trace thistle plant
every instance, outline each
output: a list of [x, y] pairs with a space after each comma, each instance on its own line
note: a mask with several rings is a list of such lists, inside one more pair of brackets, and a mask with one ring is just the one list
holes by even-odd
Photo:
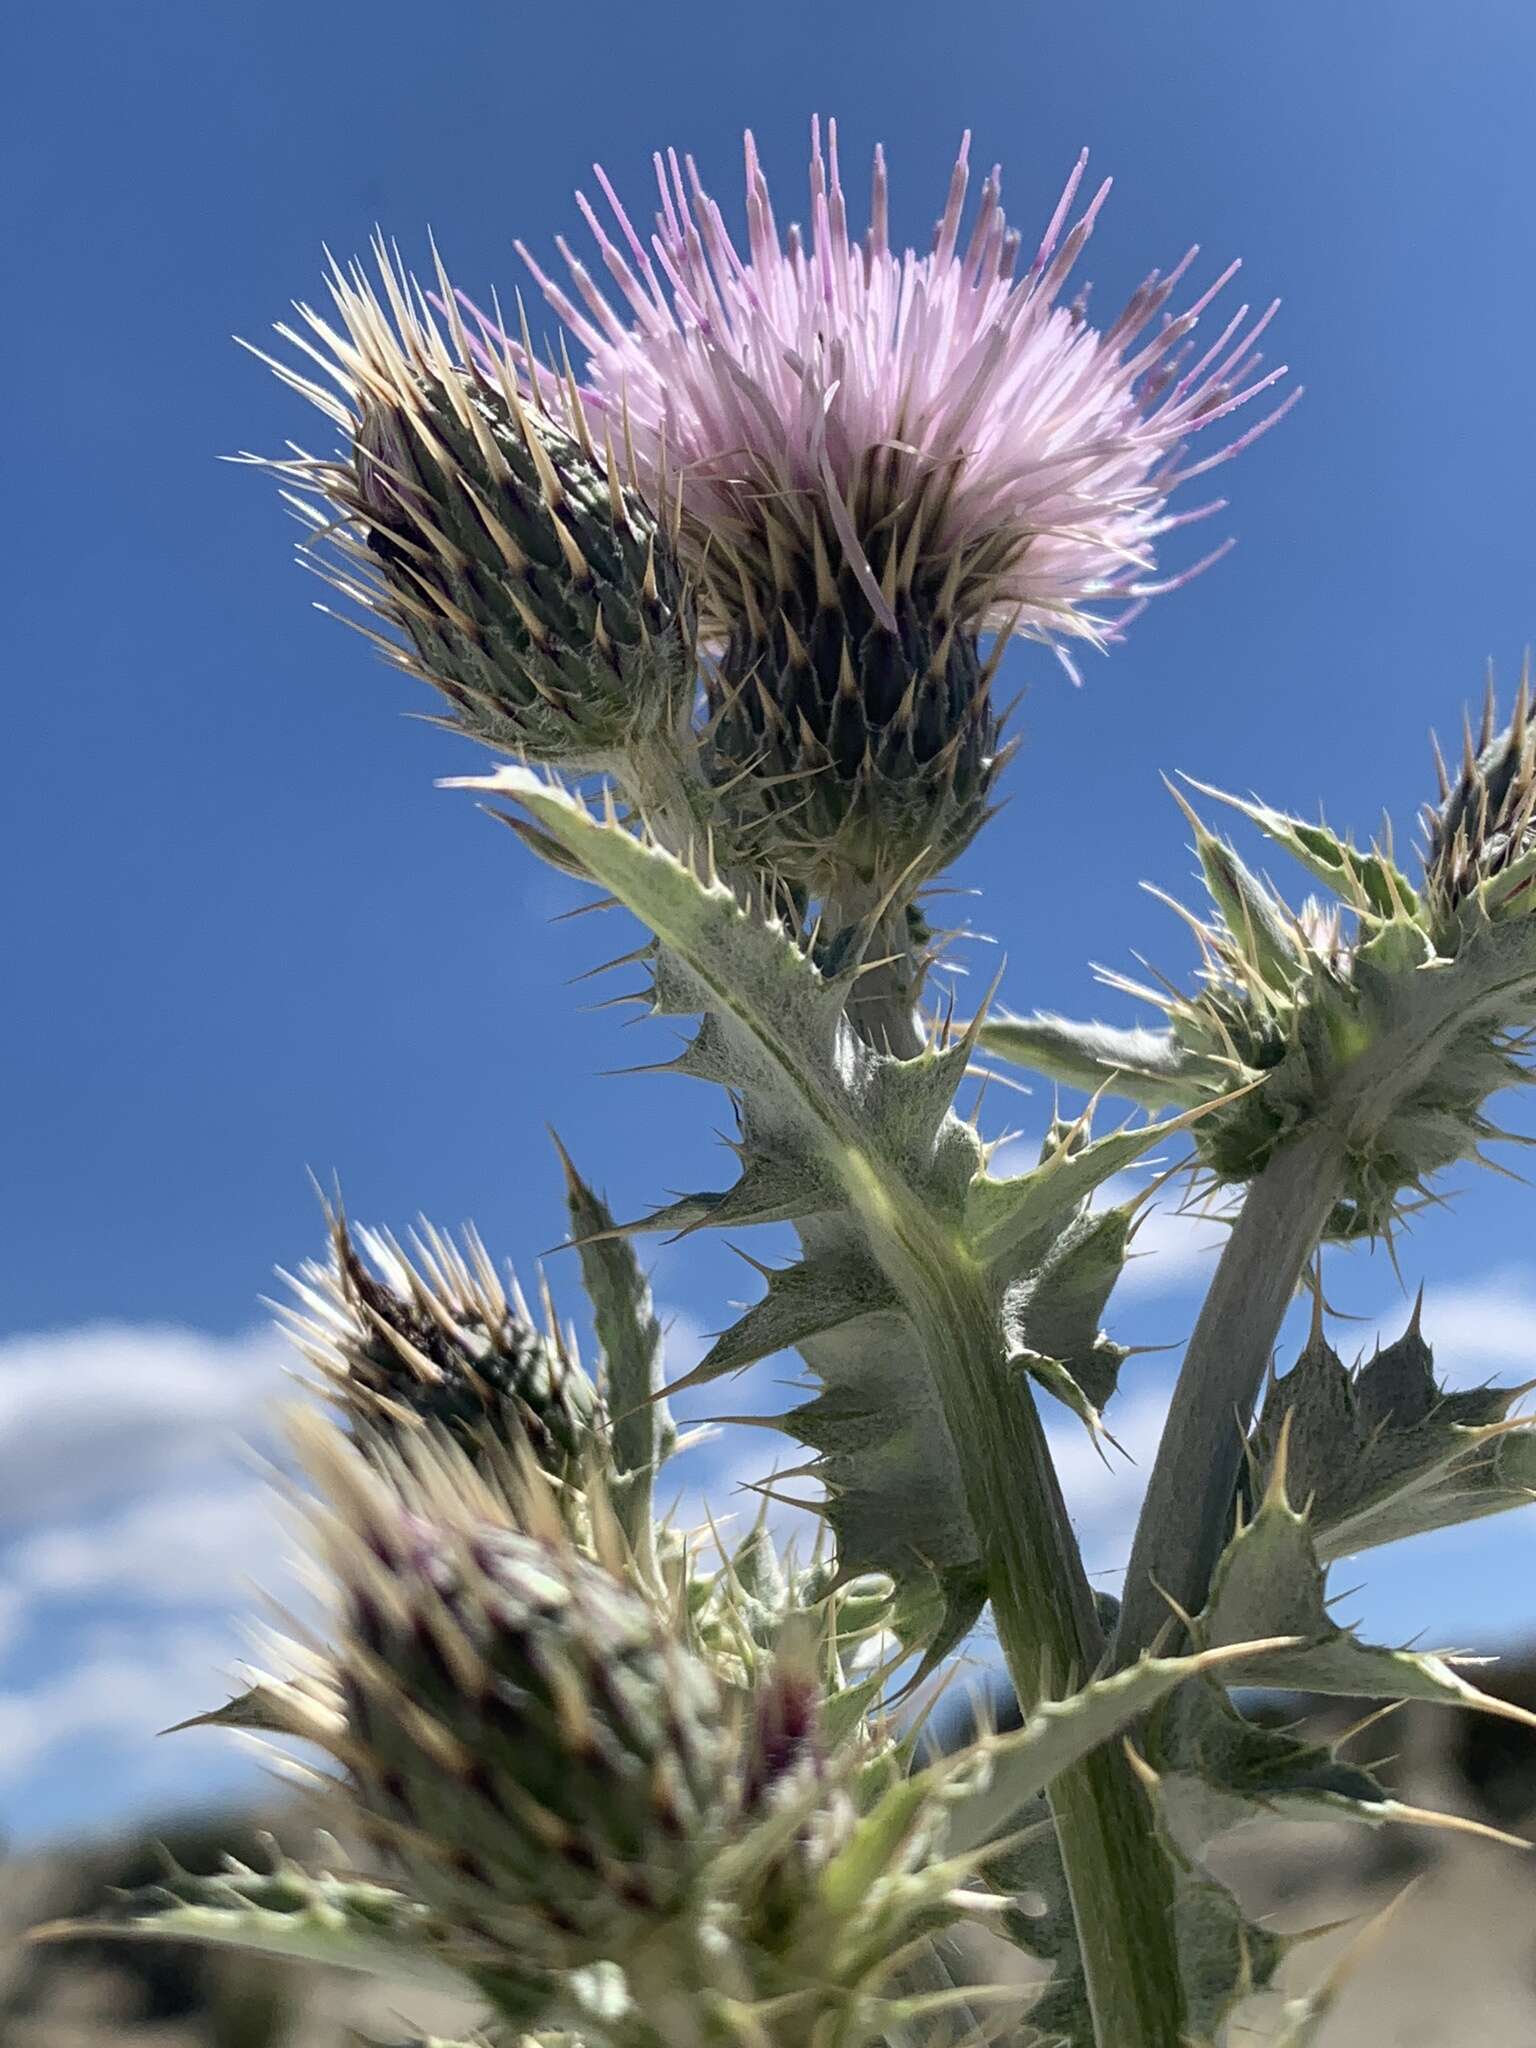
[[[923, 999], [939, 951], [923, 893], [986, 824], [1007, 752], [993, 682], [1011, 641], [1107, 648], [1142, 604], [1202, 569], [1159, 559], [1173, 530], [1217, 509], [1177, 495], [1281, 416], [1256, 347], [1272, 316], [1211, 310], [1233, 271], [1186, 291], [1193, 251], [1100, 328], [1067, 292], [1109, 188], [1077, 212], [1081, 162], [1026, 261], [992, 171], [968, 223], [965, 145], [928, 255], [893, 243], [878, 151], [866, 232], [853, 230], [832, 128], [813, 132], [808, 228], [781, 233], [749, 138], [744, 247], [686, 159], [659, 157], [655, 230], [642, 233], [602, 172], [606, 217], [580, 198], [610, 289], [562, 241], [568, 284], [528, 263], [565, 335], [541, 356], [525, 309], [509, 322], [435, 274], [419, 287], [390, 252], [329, 277], [334, 310], [280, 330], [329, 381], [283, 367], [340, 431], [339, 447], [274, 463], [339, 589], [394, 633], [373, 636], [447, 702], [444, 721], [508, 760], [456, 782], [490, 798], [529, 849], [632, 913], [653, 1015], [694, 1022], [669, 1068], [728, 1094], [735, 1177], [621, 1224], [566, 1159], [568, 1223], [598, 1342], [590, 1375], [545, 1295], [541, 1326], [481, 1244], [422, 1228], [412, 1249], [330, 1213], [330, 1260], [300, 1273], [288, 1318], [327, 1404], [295, 1422], [331, 1625], [210, 1716], [317, 1749], [316, 1796], [354, 1861], [178, 1881], [133, 1917], [156, 1930], [471, 1989], [493, 2042], [592, 2048], [925, 2048], [995, 2039], [1096, 2048], [1313, 2040], [1331, 1999], [1278, 1988], [1289, 1942], [1249, 1918], [1209, 1865], [1211, 1844], [1259, 1814], [1429, 1825], [1353, 1759], [1245, 1715], [1242, 1686], [1422, 1700], [1511, 1715], [1445, 1657], [1365, 1644], [1330, 1615], [1327, 1573], [1338, 1558], [1530, 1499], [1536, 1444], [1507, 1390], [1449, 1393], [1434, 1375], [1432, 1301], [1390, 1346], [1352, 1368], [1329, 1344], [1320, 1268], [1377, 1239], [1496, 1134], [1488, 1099], [1522, 1077], [1536, 1010], [1536, 735], [1527, 688], [1442, 777], [1417, 880], [1395, 855], [1248, 801], [1236, 807], [1328, 893], [1293, 909], [1186, 803], [1207, 898], [1191, 987], [1148, 991], [1164, 1022], [1129, 1030], [983, 1006], [964, 1026]], [[1227, 1245], [1186, 1350], [1119, 1604], [1092, 1594], [1047, 1446], [1040, 1403], [1060, 1402], [1102, 1443], [1127, 1347], [1104, 1331], [1138, 1208], [1093, 1206], [1110, 1178], [1170, 1147], [1226, 1201]], [[817, 1553], [781, 1552], [766, 1519], [738, 1537], [657, 1519], [655, 1475], [679, 1446], [663, 1399], [794, 1348], [811, 1394], [775, 1417], [821, 1488]], [[688, 1375], [670, 1380], [637, 1235], [788, 1224], [799, 1247]], [[988, 1612], [1021, 1708], [1019, 1730], [932, 1760], [911, 1705]], [[1087, 1092], [1090, 1108], [1053, 1124], [1037, 1165], [1010, 1175], [955, 1099], [980, 1049]], [[955, 1937], [971, 1921], [1020, 1945], [1049, 1975], [1035, 2001], [977, 1979]], [[1283, 1315], [1310, 1284], [1315, 1314], [1300, 1357], [1276, 1369]], [[1091, 1115], [1118, 1094], [1132, 1119], [1096, 1135]]]

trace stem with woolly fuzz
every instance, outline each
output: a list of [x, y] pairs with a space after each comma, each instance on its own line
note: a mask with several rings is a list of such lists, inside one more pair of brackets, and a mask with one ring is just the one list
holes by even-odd
[[849, 885], [828, 898], [823, 914], [823, 926], [829, 933], [859, 925], [878, 912], [877, 927], [867, 946], [869, 965], [851, 992], [847, 1005], [848, 1020], [867, 1044], [900, 1058], [913, 1058], [924, 1049], [924, 1035], [917, 1012], [921, 967], [914, 959], [906, 922], [905, 897], [890, 898], [888, 891], [850, 880]]
[[[911, 1264], [902, 1288], [936, 1373], [943, 1409], [960, 1452], [970, 1513], [980, 1538], [993, 1617], [1011, 1679], [1024, 1709], [1084, 1682], [1101, 1660], [1104, 1647], [1095, 1606], [1033, 1397], [1023, 1378], [1008, 1370], [989, 1286], [956, 1246], [941, 1243], [926, 1217], [893, 1218], [894, 1233]], [[1183, 1996], [1173, 1929], [1171, 1876], [1147, 1800], [1119, 1748], [1104, 1748], [1055, 1780], [1047, 1790], [1070, 1894], [1098, 2048], [1179, 2048], [1183, 2040]]]

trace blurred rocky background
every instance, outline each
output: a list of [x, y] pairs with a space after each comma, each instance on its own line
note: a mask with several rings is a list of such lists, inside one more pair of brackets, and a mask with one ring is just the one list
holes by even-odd
[[295, 1850], [309, 1847], [313, 1836], [293, 1807], [277, 1805], [268, 1813], [214, 1811], [94, 1842], [70, 1844], [0, 1864], [0, 2042], [7, 2048], [355, 2048], [359, 2040], [389, 2042], [414, 2034], [451, 2032], [464, 2027], [473, 2015], [412, 1991], [403, 2003], [386, 1987], [338, 1972], [275, 1963], [246, 1954], [138, 1938], [29, 1941], [31, 1930], [99, 1914], [118, 1893], [153, 1886], [165, 1872], [167, 1855], [184, 1871], [214, 1872], [226, 1853], [261, 1867], [269, 1862], [274, 1842]]

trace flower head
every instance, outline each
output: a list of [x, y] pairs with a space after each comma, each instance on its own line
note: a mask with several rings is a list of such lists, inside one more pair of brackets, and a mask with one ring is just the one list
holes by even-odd
[[729, 1810], [732, 1726], [723, 1688], [624, 1573], [621, 1559], [588, 1556], [571, 1541], [546, 1493], [533, 1484], [515, 1513], [444, 1435], [428, 1435], [372, 1461], [319, 1418], [303, 1416], [294, 1431], [319, 1498], [309, 1512], [315, 1543], [336, 1595], [337, 1628], [327, 1670], [340, 1719], [308, 1714], [307, 1727], [348, 1774], [329, 1793], [345, 1822], [394, 1856], [422, 1904], [464, 1943], [532, 1978], [623, 1955], [692, 1907]]
[[401, 635], [396, 643], [365, 628], [392, 662], [435, 687], [451, 706], [448, 724], [497, 749], [576, 769], [609, 768], [649, 737], [686, 726], [697, 692], [692, 626], [668, 531], [620, 476], [611, 441], [592, 436], [579, 401], [563, 400], [559, 415], [534, 399], [507, 361], [471, 344], [440, 265], [440, 327], [427, 298], [380, 242], [377, 289], [357, 265], [328, 279], [337, 323], [300, 306], [301, 327], [276, 330], [325, 372], [340, 394], [277, 361], [278, 375], [313, 401], [348, 439], [340, 456], [267, 462], [290, 486], [290, 503], [329, 550], [313, 549], [321, 570], [342, 594]]
[[[1190, 463], [1183, 444], [1269, 388], [1284, 372], [1261, 369], [1254, 346], [1275, 308], [1251, 322], [1242, 306], [1203, 350], [1190, 336], [1235, 265], [1175, 317], [1162, 317], [1196, 252], [1145, 281], [1102, 332], [1061, 295], [1109, 189], [1104, 183], [1068, 230], [1085, 163], [1080, 159], [1034, 254], [1020, 272], [994, 168], [967, 234], [968, 136], [928, 255], [891, 246], [884, 155], [875, 153], [869, 230], [852, 238], [832, 124], [812, 131], [809, 230], [780, 236], [754, 143], [746, 137], [747, 246], [742, 254], [690, 161], [656, 158], [660, 208], [647, 243], [600, 170], [614, 231], [577, 195], [615, 289], [608, 297], [562, 240], [570, 290], [527, 261], [587, 357], [582, 402], [623, 440], [653, 506], [679, 505], [683, 555], [697, 582], [703, 631], [719, 660], [711, 691], [727, 767], [756, 765], [815, 845], [862, 809], [887, 835], [902, 824], [952, 848], [982, 816], [997, 734], [976, 636], [988, 629], [1064, 645], [1115, 639], [1130, 608], [1195, 572], [1156, 580], [1155, 546], [1168, 530], [1216, 508], [1169, 512], [1173, 488], [1237, 452], [1277, 415]], [[526, 374], [553, 390], [560, 380], [525, 359]]]
[[353, 1232], [340, 1206], [326, 1210], [332, 1246], [328, 1264], [307, 1262], [292, 1283], [297, 1304], [282, 1311], [286, 1327], [360, 1440], [385, 1445], [434, 1426], [444, 1429], [474, 1457], [494, 1458], [512, 1443], [525, 1446], [542, 1470], [577, 1485], [586, 1461], [595, 1455], [608, 1422], [602, 1399], [559, 1329], [546, 1296], [546, 1327], [538, 1329], [514, 1276], [499, 1273], [476, 1232], [467, 1229], [463, 1248], [425, 1222], [410, 1255], [391, 1235], [374, 1231]]

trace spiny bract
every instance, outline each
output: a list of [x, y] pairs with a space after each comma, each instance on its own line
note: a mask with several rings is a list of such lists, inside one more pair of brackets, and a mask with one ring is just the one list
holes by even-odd
[[1496, 702], [1491, 682], [1485, 698], [1480, 733], [1474, 746], [1470, 721], [1464, 724], [1463, 759], [1454, 785], [1436, 748], [1440, 804], [1426, 814], [1425, 890], [1440, 918], [1450, 919], [1476, 892], [1491, 897], [1490, 910], [1505, 914], [1529, 909], [1536, 862], [1536, 742], [1531, 720], [1531, 677], [1527, 662], [1509, 726], [1496, 731]]

